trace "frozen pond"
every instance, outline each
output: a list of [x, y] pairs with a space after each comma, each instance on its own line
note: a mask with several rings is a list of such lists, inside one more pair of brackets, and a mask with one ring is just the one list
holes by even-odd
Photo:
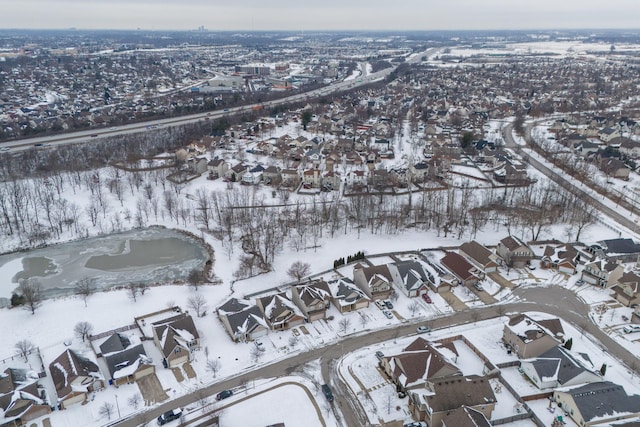
[[35, 278], [41, 283], [46, 295], [51, 296], [73, 293], [73, 289], [77, 281], [86, 277], [94, 279], [98, 288], [107, 288], [112, 286], [134, 282], [160, 282], [185, 279], [192, 268], [201, 269], [209, 258], [207, 250], [200, 242], [177, 231], [160, 228], [150, 228], [83, 240], [39, 249], [0, 256], [0, 300], [0, 306], [7, 302], [20, 279]]

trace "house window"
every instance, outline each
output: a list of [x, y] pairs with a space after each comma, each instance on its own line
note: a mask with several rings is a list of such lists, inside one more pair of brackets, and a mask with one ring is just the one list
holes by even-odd
[[177, 347], [174, 351], [174, 353], [178, 353], [181, 352], [181, 348], [179, 347]]

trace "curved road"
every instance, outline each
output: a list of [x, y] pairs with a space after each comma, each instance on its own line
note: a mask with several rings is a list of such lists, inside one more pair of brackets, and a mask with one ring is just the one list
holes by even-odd
[[345, 424], [349, 426], [360, 426], [368, 424], [364, 410], [358, 401], [352, 397], [336, 375], [330, 374], [334, 371], [333, 363], [343, 355], [361, 348], [399, 337], [415, 334], [416, 323], [427, 323], [434, 329], [444, 328], [491, 318], [506, 313], [533, 311], [544, 312], [561, 318], [573, 324], [577, 329], [590, 333], [603, 344], [604, 349], [629, 366], [637, 366], [637, 357], [593, 325], [588, 318], [589, 306], [580, 301], [573, 292], [557, 287], [537, 287], [517, 288], [513, 294], [521, 299], [517, 302], [466, 310], [434, 319], [419, 319], [393, 328], [371, 331], [365, 334], [348, 337], [342, 341], [295, 355], [218, 382], [191, 394], [182, 396], [158, 406], [144, 413], [119, 422], [112, 425], [132, 427], [149, 422], [165, 411], [178, 407], [184, 407], [194, 403], [203, 395], [211, 396], [225, 389], [236, 388], [255, 378], [269, 378], [287, 375], [299, 369], [303, 369], [303, 365], [313, 360], [321, 359], [323, 376], [326, 382], [331, 378], [336, 390], [336, 402], [342, 412]]

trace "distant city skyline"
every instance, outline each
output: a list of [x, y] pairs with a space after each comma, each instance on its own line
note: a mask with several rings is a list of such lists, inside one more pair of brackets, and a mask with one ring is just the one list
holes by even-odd
[[212, 0], [0, 0], [0, 28], [51, 29], [75, 28], [82, 29], [118, 29], [191, 30], [202, 26], [208, 30], [292, 30], [296, 31], [327, 30], [425, 30], [598, 29], [639, 29], [640, 0], [540, 0], [534, 1], [512, 0], [402, 0], [394, 2], [387, 0], [370, 0], [363, 2], [352, 0], [325, 0], [321, 2], [306, 2], [302, 0], [244, 0], [240, 2]]

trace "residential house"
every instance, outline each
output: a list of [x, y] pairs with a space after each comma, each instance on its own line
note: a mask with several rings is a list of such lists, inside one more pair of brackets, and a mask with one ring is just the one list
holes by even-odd
[[544, 250], [540, 263], [541, 268], [554, 270], [571, 275], [575, 274], [577, 266], [580, 261], [582, 255], [572, 244], [568, 244], [564, 245], [547, 245]]
[[358, 263], [354, 267], [354, 283], [366, 294], [369, 299], [373, 300], [386, 299], [390, 297], [392, 290], [391, 285], [393, 281], [389, 268], [385, 265], [375, 266], [369, 266], [365, 267]]
[[341, 313], [349, 312], [368, 307], [370, 302], [370, 299], [351, 279], [342, 277], [334, 280], [332, 280], [327, 283], [331, 292], [333, 304]]
[[623, 274], [611, 288], [611, 289], [616, 300], [628, 307], [628, 306], [640, 304], [640, 276], [633, 272], [628, 272]]
[[292, 300], [302, 311], [308, 321], [313, 321], [325, 318], [330, 305], [332, 296], [328, 284], [323, 280], [318, 280], [300, 284], [292, 285]]
[[624, 267], [619, 262], [613, 261], [608, 261], [604, 259], [597, 259], [586, 264], [582, 272], [581, 279], [587, 283], [605, 288], [608, 288], [612, 286], [621, 278], [624, 273]]
[[232, 182], [241, 182], [242, 178], [247, 171], [249, 167], [241, 163], [240, 163], [228, 169], [225, 173], [224, 177]]
[[286, 330], [304, 323], [306, 319], [304, 315], [301, 311], [286, 294], [285, 291], [277, 294], [256, 298], [256, 305], [262, 310], [265, 319], [272, 330]]
[[467, 406], [463, 406], [455, 410], [449, 412], [444, 415], [442, 419], [442, 427], [491, 427], [492, 425], [488, 418], [482, 412]]
[[71, 349], [67, 349], [60, 355], [49, 365], [49, 369], [56, 391], [58, 397], [57, 404], [61, 409], [65, 409], [74, 404], [81, 403], [86, 401], [89, 393], [104, 388], [104, 381], [99, 369], [98, 365], [86, 357]]
[[143, 346], [138, 337], [134, 335], [127, 335], [123, 333], [114, 333], [99, 346], [100, 352], [98, 355], [104, 358], [110, 377], [109, 383], [116, 386], [127, 383], [131, 383], [142, 377], [155, 373], [155, 367], [151, 359], [147, 356]]
[[610, 177], [629, 181], [630, 169], [622, 160], [611, 157], [601, 159], [599, 164], [600, 170]]
[[512, 316], [504, 326], [502, 339], [504, 343], [522, 359], [537, 357], [558, 345], [563, 343], [564, 339], [564, 331], [559, 319], [549, 319], [536, 321], [523, 314]]
[[37, 378], [33, 378], [27, 369], [19, 369], [7, 368], [4, 372], [0, 374], [0, 425], [4, 427], [19, 427], [27, 425], [27, 422], [48, 414], [51, 412], [51, 407], [43, 398], [40, 393]]
[[186, 162], [186, 166], [189, 171], [195, 174], [202, 174], [208, 170], [208, 161], [206, 157], [191, 157]]
[[282, 179], [280, 171], [278, 167], [274, 166], [268, 166], [262, 173], [264, 183], [268, 185], [272, 184], [276, 185], [280, 183]]
[[263, 181], [263, 174], [265, 169], [262, 165], [257, 165], [249, 170], [242, 176], [242, 183], [250, 185], [256, 185]]
[[210, 161], [209, 161], [207, 165], [209, 173], [209, 179], [217, 179], [221, 177], [225, 176], [226, 172], [228, 171], [229, 167], [228, 163], [223, 159], [216, 158]]
[[196, 328], [192, 318], [188, 313], [181, 313], [177, 315], [157, 322], [152, 324], [153, 338], [154, 342], [163, 355], [163, 365], [169, 368], [173, 368], [191, 360], [193, 351], [200, 348], [199, 334]]
[[599, 254], [598, 250], [601, 250], [603, 255], [609, 260], [614, 260], [622, 262], [631, 262], [638, 263], [640, 259], [640, 245], [629, 238], [619, 238], [617, 239], [612, 239], [600, 241], [597, 244], [590, 247], [591, 252], [595, 254]]
[[562, 410], [572, 418], [578, 426], [587, 427], [594, 425], [602, 425], [609, 422], [632, 418], [640, 416], [640, 395], [628, 395], [622, 386], [609, 381], [591, 383], [573, 388], [554, 391], [553, 399]]
[[464, 257], [457, 253], [453, 252], [447, 252], [445, 256], [440, 260], [440, 264], [450, 272], [458, 281], [458, 283], [464, 286], [471, 286], [477, 284], [480, 280], [484, 279], [484, 273], [468, 262]]
[[620, 137], [621, 135], [618, 129], [613, 128], [609, 127], [605, 127], [605, 128], [600, 130], [598, 136], [603, 142], [607, 143], [615, 138]]
[[297, 170], [293, 169], [285, 169], [281, 171], [282, 185], [286, 187], [297, 187], [299, 184], [301, 179], [299, 174]]
[[239, 300], [235, 298], [231, 298], [217, 309], [218, 316], [231, 338], [237, 342], [242, 342], [251, 341], [267, 334], [269, 327], [260, 308], [256, 305], [246, 300]]
[[433, 286], [435, 280], [432, 274], [426, 270], [421, 263], [417, 261], [402, 261], [387, 265], [393, 279], [393, 283], [408, 297], [414, 297], [426, 293], [430, 285]]
[[487, 274], [497, 271], [500, 261], [499, 257], [487, 248], [476, 241], [470, 241], [461, 245], [458, 252], [465, 257], [477, 268]]
[[592, 363], [586, 354], [579, 354], [575, 356], [568, 350], [561, 346], [555, 346], [538, 357], [520, 361], [520, 370], [540, 389], [551, 389], [601, 381], [602, 377], [584, 365]]
[[[418, 338], [400, 353], [396, 355], [386, 356], [381, 359], [380, 365], [385, 374], [395, 383], [397, 388], [404, 391], [412, 390], [425, 387], [428, 381], [433, 381], [442, 378], [462, 375], [462, 372], [442, 353], [433, 344], [428, 342], [422, 338]], [[453, 342], [448, 345], [453, 346]]]
[[457, 376], [444, 378], [428, 383], [427, 389], [423, 391], [416, 390], [409, 392], [409, 409], [414, 418], [426, 422], [429, 427], [441, 427], [444, 419], [450, 412], [465, 406], [480, 412], [489, 420], [497, 401], [491, 385], [488, 378], [476, 376]]
[[322, 188], [329, 191], [336, 190], [340, 189], [341, 178], [339, 173], [331, 171], [328, 171], [322, 175], [321, 181], [322, 183]]
[[349, 187], [364, 187], [367, 185], [368, 179], [366, 172], [361, 170], [355, 170], [347, 173], [346, 176], [346, 185]]
[[531, 260], [535, 259], [535, 254], [531, 248], [515, 236], [509, 236], [502, 239], [497, 245], [496, 252], [505, 262], [505, 264], [509, 265], [515, 268], [522, 268], [529, 264]]

